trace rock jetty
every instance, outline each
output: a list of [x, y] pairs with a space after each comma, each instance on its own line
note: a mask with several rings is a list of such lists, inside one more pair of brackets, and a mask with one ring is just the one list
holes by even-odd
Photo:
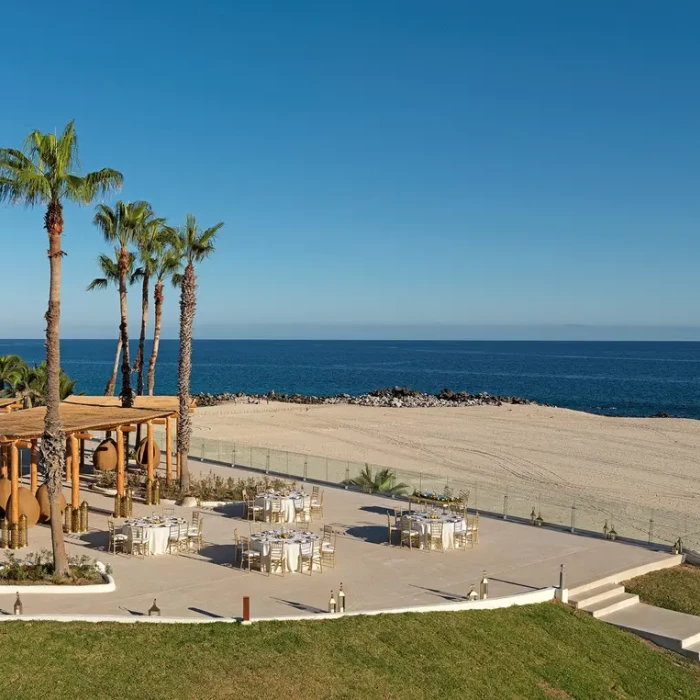
[[230, 402], [254, 404], [275, 401], [300, 404], [345, 404], [378, 407], [411, 408], [442, 407], [462, 407], [466, 406], [514, 404], [521, 405], [536, 405], [536, 402], [520, 397], [491, 395], [485, 392], [474, 394], [466, 392], [455, 392], [449, 389], [443, 389], [437, 394], [421, 392], [405, 387], [393, 387], [379, 389], [368, 393], [354, 396], [343, 394], [328, 396], [311, 396], [299, 394], [280, 394], [273, 391], [266, 394], [224, 393], [217, 394], [203, 393], [197, 394], [195, 398], [198, 406], [212, 406]]

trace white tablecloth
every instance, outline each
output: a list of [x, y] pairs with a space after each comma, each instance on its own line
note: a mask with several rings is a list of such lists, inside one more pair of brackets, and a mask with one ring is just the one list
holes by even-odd
[[161, 518], [155, 521], [151, 518], [136, 519], [127, 520], [122, 527], [122, 533], [127, 536], [127, 545], [130, 550], [135, 527], [142, 527], [144, 536], [148, 543], [148, 552], [152, 555], [157, 555], [166, 554], [171, 527], [175, 527], [179, 523], [181, 528], [187, 529], [187, 523], [184, 519], [170, 518]]
[[299, 506], [303, 502], [304, 494], [301, 492], [292, 492], [282, 496], [274, 492], [270, 492], [256, 497], [255, 502], [255, 506], [262, 506], [264, 509], [264, 518], [265, 522], [271, 522], [273, 501], [280, 500], [281, 504], [281, 522], [286, 523], [294, 523], [296, 520], [296, 514], [295, 507], [298, 502]]
[[262, 566], [264, 570], [268, 569], [269, 563], [270, 547], [272, 543], [283, 543], [283, 559], [286, 572], [297, 573], [301, 571], [301, 547], [302, 543], [318, 542], [318, 535], [308, 532], [303, 532], [295, 530], [286, 531], [288, 538], [281, 538], [282, 530], [271, 530], [252, 535], [250, 539], [251, 550], [261, 552]]
[[466, 530], [466, 523], [463, 517], [452, 514], [445, 514], [441, 512], [433, 513], [433, 518], [430, 517], [431, 513], [427, 513], [412, 513], [406, 518], [410, 518], [412, 528], [421, 532], [421, 546], [426, 548], [429, 547], [431, 527], [431, 523], [442, 523], [442, 529], [443, 549], [449, 549], [454, 548], [455, 525], [460, 530]]

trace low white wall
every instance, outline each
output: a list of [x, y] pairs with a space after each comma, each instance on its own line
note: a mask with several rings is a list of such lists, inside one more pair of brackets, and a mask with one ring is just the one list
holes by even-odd
[[249, 624], [270, 621], [288, 621], [335, 620], [350, 616], [371, 616], [385, 614], [441, 612], [476, 610], [490, 610], [509, 607], [536, 604], [551, 601], [555, 596], [555, 588], [544, 589], [503, 597], [467, 602], [364, 611], [350, 611], [343, 613], [332, 614], [328, 613], [256, 618], [247, 623], [243, 623], [241, 617], [202, 618], [155, 617], [141, 616], [62, 614], [43, 614], [14, 616], [10, 615], [0, 616], [0, 622], [18, 621], [90, 622], [113, 622], [130, 624], [142, 622], [172, 624], [202, 624], [221, 623]]

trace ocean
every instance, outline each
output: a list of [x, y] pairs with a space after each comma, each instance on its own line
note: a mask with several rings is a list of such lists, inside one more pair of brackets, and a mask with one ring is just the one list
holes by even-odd
[[[700, 419], [700, 342], [690, 342], [412, 341], [332, 341], [194, 340], [192, 392], [296, 393], [322, 395], [343, 393], [356, 394], [387, 386], [406, 386], [434, 393], [445, 387], [462, 391], [523, 396], [540, 402], [597, 413], [625, 416], [646, 416], [661, 412], [676, 416]], [[62, 367], [78, 384], [77, 389], [88, 394], [102, 394], [114, 359], [115, 342], [111, 340], [63, 340], [62, 345]], [[162, 340], [156, 376], [156, 393], [176, 393], [178, 341]], [[44, 360], [43, 340], [1, 340], [0, 354], [17, 353], [30, 363]]]

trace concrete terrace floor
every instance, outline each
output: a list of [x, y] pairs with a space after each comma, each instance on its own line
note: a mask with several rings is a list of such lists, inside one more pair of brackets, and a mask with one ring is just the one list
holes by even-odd
[[[89, 554], [112, 566], [118, 590], [104, 594], [60, 595], [29, 594], [23, 597], [25, 613], [143, 615], [156, 597], [163, 616], [201, 618], [234, 617], [242, 614], [242, 596], [251, 596], [251, 617], [285, 616], [325, 612], [331, 588], [337, 592], [340, 581], [347, 593], [347, 610], [373, 610], [464, 601], [472, 583], [477, 587], [483, 570], [488, 571], [491, 598], [558, 584], [559, 566], [565, 563], [569, 587], [667, 557], [665, 552], [488, 518], [481, 517], [480, 544], [466, 551], [430, 552], [387, 546], [386, 510], [401, 505], [401, 501], [325, 487], [325, 519], [309, 526], [314, 532], [329, 524], [339, 531], [336, 568], [311, 575], [289, 574], [282, 576], [249, 573], [232, 567], [234, 528], [247, 535], [248, 523], [241, 519], [241, 506], [211, 510], [203, 509], [205, 544], [200, 553], [141, 558], [107, 554], [107, 518], [114, 500], [82, 488], [81, 499], [90, 502], [90, 532], [80, 535], [65, 535], [69, 554]], [[49, 526], [38, 525], [29, 532], [30, 547], [19, 551], [18, 555], [51, 546]], [[250, 477], [251, 472], [191, 462], [192, 475], [213, 471], [223, 476]], [[16, 596], [12, 586], [0, 589], [0, 611], [10, 613]], [[162, 509], [134, 502], [134, 515], [145, 515]], [[192, 509], [175, 507], [176, 514], [190, 519]]]

